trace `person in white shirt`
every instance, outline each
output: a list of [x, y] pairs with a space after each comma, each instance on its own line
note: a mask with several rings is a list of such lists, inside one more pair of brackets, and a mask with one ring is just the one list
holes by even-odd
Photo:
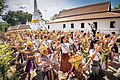
[[39, 36], [37, 35], [35, 35], [35, 37], [33, 41], [34, 47], [36, 49], [38, 49], [40, 40], [39, 41]]
[[99, 52], [101, 48], [97, 42], [99, 41], [94, 40], [96, 41], [91, 41], [89, 55], [90, 53], [89, 57], [89, 60], [87, 62], [83, 67], [83, 70], [87, 69], [85, 68], [88, 67], [89, 63], [90, 65], [90, 71], [91, 69], [90, 77], [86, 80], [102, 80], [102, 79], [105, 75], [103, 72], [102, 68], [101, 70], [100, 61], [100, 53]]
[[61, 49], [61, 57], [60, 70], [64, 72], [66, 72], [71, 69], [71, 65], [72, 66], [70, 62], [68, 62], [69, 59], [71, 54], [69, 46], [69, 43], [67, 43], [66, 37], [62, 36], [64, 37], [61, 37], [61, 44], [59, 46]]

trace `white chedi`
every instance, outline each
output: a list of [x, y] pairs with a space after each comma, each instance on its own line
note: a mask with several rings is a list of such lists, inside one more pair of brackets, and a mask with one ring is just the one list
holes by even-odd
[[34, 11], [32, 15], [32, 24], [30, 26], [32, 30], [36, 30], [40, 29], [44, 30], [45, 28], [45, 24], [43, 19], [42, 21], [42, 14], [38, 8], [37, 7], [37, 2], [38, 1], [34, 0]]

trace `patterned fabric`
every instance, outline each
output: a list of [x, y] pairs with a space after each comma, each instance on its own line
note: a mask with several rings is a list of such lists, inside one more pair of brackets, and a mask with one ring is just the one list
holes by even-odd
[[[78, 72], [77, 72], [75, 69], [74, 74], [76, 74], [76, 77], [80, 80], [86, 80], [82, 73]], [[73, 79], [74, 80], [74, 76]]]
[[50, 46], [49, 42], [45, 41], [41, 43], [48, 49], [48, 54], [52, 54], [52, 50]]
[[32, 53], [32, 50], [28, 49], [24, 51], [30, 52], [31, 53], [27, 54], [29, 58], [29, 56], [34, 56], [36, 54]]
[[35, 58], [30, 58], [32, 59], [28, 59], [27, 62], [26, 70], [24, 71], [29, 72], [30, 72], [31, 68], [32, 70], [37, 68], [37, 65], [35, 61]]
[[45, 72], [46, 72], [52, 69], [52, 66], [51, 61], [53, 57], [53, 54], [48, 54], [50, 55], [44, 56], [41, 58], [42, 64], [42, 71]]
[[52, 52], [50, 48], [47, 48], [48, 52], [48, 54], [52, 54]]
[[54, 75], [53, 68], [51, 63], [52, 57], [53, 59], [53, 54], [48, 54], [47, 56], [43, 56], [41, 59], [42, 63], [42, 71], [44, 76], [44, 80], [54, 80]]
[[62, 53], [61, 58], [61, 63], [60, 70], [64, 72], [66, 72], [71, 69], [72, 66], [70, 62], [68, 62], [68, 61], [70, 57], [69, 55], [65, 53], [66, 54]]
[[91, 71], [92, 69], [92, 73], [91, 73], [89, 78], [86, 80], [101, 80], [105, 75], [104, 71], [102, 70], [101, 65], [97, 65], [99, 66], [92, 66]]
[[54, 77], [54, 70], [52, 69], [46, 72], [43, 72], [44, 78], [44, 80], [55, 80]]

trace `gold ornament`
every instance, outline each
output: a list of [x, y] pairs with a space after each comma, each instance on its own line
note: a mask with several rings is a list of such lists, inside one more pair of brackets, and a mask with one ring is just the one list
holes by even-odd
[[78, 55], [76, 55], [72, 56], [69, 60], [69, 61], [72, 65], [72, 66], [76, 68], [74, 69], [78, 69], [79, 64], [82, 62], [82, 56]]
[[44, 54], [44, 51], [48, 49], [44, 46], [42, 45], [41, 44], [40, 49], [41, 54]]
[[26, 45], [28, 46], [33, 44], [32, 43], [31, 41], [27, 41]]

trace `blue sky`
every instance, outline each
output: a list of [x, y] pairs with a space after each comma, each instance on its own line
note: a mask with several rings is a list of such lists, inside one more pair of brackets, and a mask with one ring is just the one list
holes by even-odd
[[[37, 0], [38, 8], [42, 13], [44, 19], [51, 19], [49, 18], [55, 14], [56, 13], [60, 13], [58, 12], [64, 9], [68, 9], [77, 7], [84, 6], [88, 5], [93, 4], [104, 2], [111, 1], [112, 5], [112, 7], [119, 5], [117, 4], [120, 3], [120, 0]], [[34, 0], [5, 0], [6, 4], [9, 5], [8, 11], [9, 9], [12, 10], [21, 10], [26, 11], [30, 13], [33, 13], [33, 4]], [[23, 7], [22, 9], [19, 7]]]

